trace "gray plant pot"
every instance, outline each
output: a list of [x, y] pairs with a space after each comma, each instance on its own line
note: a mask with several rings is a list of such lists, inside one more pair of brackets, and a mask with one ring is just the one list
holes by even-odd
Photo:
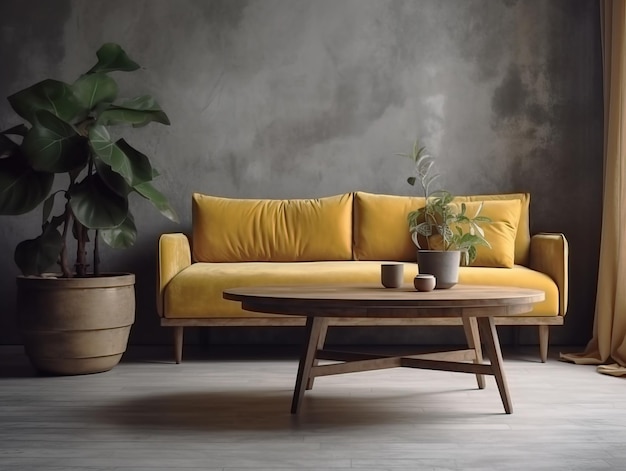
[[436, 284], [435, 289], [449, 289], [458, 283], [459, 270], [461, 253], [460, 251], [417, 250], [418, 273], [423, 274], [431, 274], [435, 276], [436, 280]]

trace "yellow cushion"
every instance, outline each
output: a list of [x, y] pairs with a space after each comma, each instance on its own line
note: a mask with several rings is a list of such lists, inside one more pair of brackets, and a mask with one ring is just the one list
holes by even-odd
[[264, 261], [282, 262], [332, 260], [350, 260], [352, 256], [352, 193], [317, 199], [269, 200], [224, 198], [194, 193], [192, 199], [193, 235], [192, 240], [194, 261], [209, 262], [231, 262]]
[[[409, 212], [424, 206], [424, 198], [418, 197], [373, 194], [364, 192], [356, 192], [354, 199], [355, 210], [354, 245], [354, 255], [356, 260], [387, 260], [412, 261], [416, 259], [416, 248], [411, 239], [408, 230], [407, 216]], [[510, 225], [515, 225], [514, 256], [514, 264], [528, 265], [530, 242], [529, 219], [528, 215], [530, 197], [528, 193], [509, 194], [462, 196], [455, 197], [455, 202], [465, 202], [486, 201], [482, 214], [488, 216], [494, 221], [503, 222], [492, 227], [488, 241], [495, 237], [498, 250], [495, 255], [486, 255], [485, 250], [480, 250], [482, 262], [476, 262], [475, 265], [511, 267], [508, 252], [508, 244], [512, 229]], [[494, 204], [491, 208], [491, 201], [520, 201], [519, 205], [513, 202], [511, 206]], [[519, 209], [519, 218], [516, 225], [514, 218], [517, 205]], [[498, 210], [503, 210], [504, 216], [497, 215]], [[488, 233], [487, 223], [484, 227]]]
[[521, 208], [520, 217], [515, 240], [515, 264], [529, 266], [530, 248], [530, 240], [531, 240], [529, 219], [530, 193], [512, 193], [510, 194], [480, 195], [464, 196], [456, 197], [455, 201], [477, 201], [500, 200], [520, 200], [521, 204]]
[[403, 261], [415, 261], [417, 248], [412, 241], [409, 232], [407, 218], [409, 212], [424, 206], [425, 198], [415, 197], [375, 194], [363, 192], [356, 192], [354, 196], [354, 256], [356, 260], [380, 260]]
[[[335, 261], [328, 262], [273, 263], [267, 262], [233, 263], [196, 263], [184, 269], [171, 280], [165, 288], [164, 303], [164, 317], [169, 318], [267, 317], [271, 316], [267, 314], [256, 314], [242, 310], [240, 303], [223, 299], [222, 293], [225, 288], [265, 285], [340, 283], [380, 283], [380, 261], [359, 262], [355, 261]], [[459, 283], [505, 286], [516, 286], [544, 290], [546, 298], [543, 302], [535, 304], [532, 311], [523, 315], [534, 316], [556, 316], [559, 311], [559, 292], [556, 284], [548, 275], [517, 265], [513, 269], [507, 270], [483, 267], [460, 267]], [[404, 283], [412, 287], [412, 279], [418, 271], [415, 263], [405, 263], [404, 268]]]
[[460, 267], [459, 272], [459, 283], [466, 284], [475, 284], [517, 287], [541, 290], [545, 292], [545, 300], [539, 303], [534, 304], [531, 312], [520, 315], [520, 317], [529, 316], [556, 316], [559, 312], [559, 289], [555, 282], [547, 275], [520, 265], [515, 265], [511, 270], [505, 270], [500, 268], [484, 267]]
[[[521, 204], [520, 200], [501, 200], [473, 201], [463, 202], [466, 206], [466, 216], [474, 217], [482, 204], [480, 215], [490, 218], [491, 222], [481, 224], [485, 239], [490, 243], [491, 247], [477, 246], [477, 255], [472, 265], [478, 267], [489, 267], [512, 268], [514, 264], [515, 252], [515, 240], [520, 216]], [[462, 203], [455, 202], [451, 203], [456, 206], [456, 210], [460, 212]], [[431, 248], [437, 249], [441, 247], [431, 245]], [[463, 227], [464, 232], [468, 231], [468, 227]]]
[[[381, 262], [336, 261], [322, 262], [281, 263], [261, 262], [237, 263], [195, 263], [182, 271], [170, 281], [166, 288], [164, 300], [166, 318], [246, 317], [268, 317], [268, 314], [256, 314], [242, 310], [240, 303], [224, 300], [221, 294], [225, 288], [266, 285], [286, 285], [352, 283], [380, 283]], [[417, 264], [408, 262], [404, 267], [404, 282], [409, 286], [417, 273]]]

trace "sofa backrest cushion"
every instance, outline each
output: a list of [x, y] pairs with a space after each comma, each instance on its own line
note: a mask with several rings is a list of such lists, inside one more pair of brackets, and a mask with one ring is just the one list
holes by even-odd
[[192, 199], [193, 232], [192, 236], [193, 260], [201, 262], [233, 262], [264, 261], [285, 262], [335, 260], [352, 260], [352, 213], [353, 197], [352, 193], [316, 199], [296, 199], [282, 200], [260, 199], [236, 199], [212, 196], [194, 193]]
[[456, 197], [455, 200], [460, 201], [488, 201], [493, 200], [497, 201], [504, 200], [519, 200], [521, 205], [520, 210], [520, 215], [515, 240], [515, 255], [514, 260], [515, 264], [529, 266], [530, 248], [531, 241], [529, 212], [530, 204], [530, 193], [512, 193], [510, 194], [478, 195]]
[[[425, 198], [415, 197], [373, 194], [364, 192], [356, 192], [354, 202], [355, 207], [354, 254], [356, 260], [383, 260], [414, 261], [416, 257], [416, 248], [411, 239], [408, 230], [407, 216], [409, 212], [424, 206]], [[473, 265], [484, 266], [511, 267], [512, 263], [528, 265], [530, 238], [528, 212], [530, 195], [526, 193], [517, 194], [481, 195], [456, 197], [454, 202], [485, 202], [481, 214], [490, 217], [493, 223], [483, 225], [487, 238], [494, 247], [490, 250], [479, 249], [479, 256]]]
[[[480, 216], [488, 217], [492, 222], [479, 224], [484, 232], [485, 239], [490, 243], [490, 247], [477, 246], [477, 255], [471, 266], [510, 268], [514, 267], [515, 247], [515, 241], [520, 217], [521, 205], [520, 200], [515, 199], [511, 200], [494, 200], [453, 202], [456, 212], [461, 212], [461, 205], [465, 204], [467, 217], [474, 217], [480, 209]], [[443, 243], [441, 237], [431, 237], [431, 249], [439, 250], [443, 248]], [[464, 233], [468, 232], [470, 227], [466, 224], [460, 226]], [[456, 233], [456, 228], [452, 224], [451, 230]], [[421, 243], [422, 248], [427, 248]]]
[[407, 215], [410, 211], [423, 207], [425, 202], [424, 198], [378, 194], [373, 194], [359, 191], [354, 194], [354, 256], [356, 260], [363, 260], [416, 261], [416, 247], [412, 241], [408, 229]]

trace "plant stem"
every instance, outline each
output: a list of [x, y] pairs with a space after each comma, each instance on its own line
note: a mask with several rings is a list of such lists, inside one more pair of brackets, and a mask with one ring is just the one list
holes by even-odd
[[[432, 231], [432, 227], [437, 225], [437, 221], [436, 216], [431, 212], [426, 210], [425, 215], [425, 222], [429, 222], [430, 219], [431, 232]], [[431, 251], [431, 245], [430, 238], [433, 235], [426, 237], [427, 245], [427, 249]]]
[[86, 263], [86, 250], [85, 250], [87, 234], [85, 228], [79, 223], [77, 223], [76, 231], [77, 243], [77, 249], [75, 269], [78, 277], [85, 277], [86, 275], [87, 264]]
[[72, 272], [70, 271], [68, 259], [67, 248], [67, 243], [66, 245], [68, 229], [72, 221], [72, 214], [71, 209], [69, 203], [69, 199], [67, 199], [65, 206], [64, 216], [65, 220], [63, 224], [63, 229], [62, 238], [63, 242], [61, 251], [59, 257], [60, 258], [59, 262], [61, 269], [63, 277], [68, 278], [72, 278]]
[[[425, 174], [420, 174], [420, 180], [422, 184], [422, 189], [423, 189], [426, 207], [426, 210], [424, 214], [425, 220], [427, 223], [429, 218], [433, 219], [434, 221], [434, 218], [430, 213], [428, 210], [428, 202], [429, 196], [427, 188], [425, 184], [424, 185], [424, 180]], [[427, 238], [426, 236], [427, 248], [429, 250], [431, 250], [430, 237], [429, 235]], [[431, 227], [432, 229], [432, 224]]]
[[75, 128], [76, 128], [79, 134], [85, 137], [88, 137], [89, 133], [89, 125], [93, 123], [95, 120], [93, 117], [89, 116], [87, 117], [81, 121], [75, 124]]
[[94, 275], [99, 277], [100, 273], [100, 268], [99, 245], [99, 232], [97, 229], [95, 232], [94, 238], [93, 261], [94, 271]]
[[[75, 230], [77, 241], [76, 263], [75, 267], [78, 276], [83, 277], [87, 277], [87, 252], [86, 247], [88, 239], [88, 230], [84, 225], [77, 221]], [[90, 155], [87, 172], [87, 179], [93, 172], [93, 159]]]

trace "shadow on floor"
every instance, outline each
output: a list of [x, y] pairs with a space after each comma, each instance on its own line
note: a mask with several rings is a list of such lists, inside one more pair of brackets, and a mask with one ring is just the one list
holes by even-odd
[[[386, 395], [380, 391], [370, 397], [355, 397], [349, 393], [338, 395], [323, 393], [317, 396], [308, 391], [297, 415], [290, 414], [292, 390], [260, 390], [246, 391], [233, 390], [214, 392], [196, 392], [146, 395], [91, 410], [97, 421], [123, 427], [152, 430], [207, 431], [217, 430], [238, 432], [247, 431], [274, 431], [321, 427], [344, 428], [374, 426], [379, 427], [383, 424], [416, 424], [453, 417], [483, 417], [494, 414], [504, 414], [496, 397], [492, 414], [483, 409], [473, 412], [468, 405], [463, 410], [453, 407], [447, 411], [445, 402], [453, 403], [460, 393], [468, 395], [486, 393], [477, 389], [469, 390], [450, 390], [424, 393], [416, 392]], [[428, 408], [420, 408], [421, 401]], [[433, 403], [438, 403], [439, 407], [433, 408]], [[408, 411], [407, 404], [414, 405]]]

